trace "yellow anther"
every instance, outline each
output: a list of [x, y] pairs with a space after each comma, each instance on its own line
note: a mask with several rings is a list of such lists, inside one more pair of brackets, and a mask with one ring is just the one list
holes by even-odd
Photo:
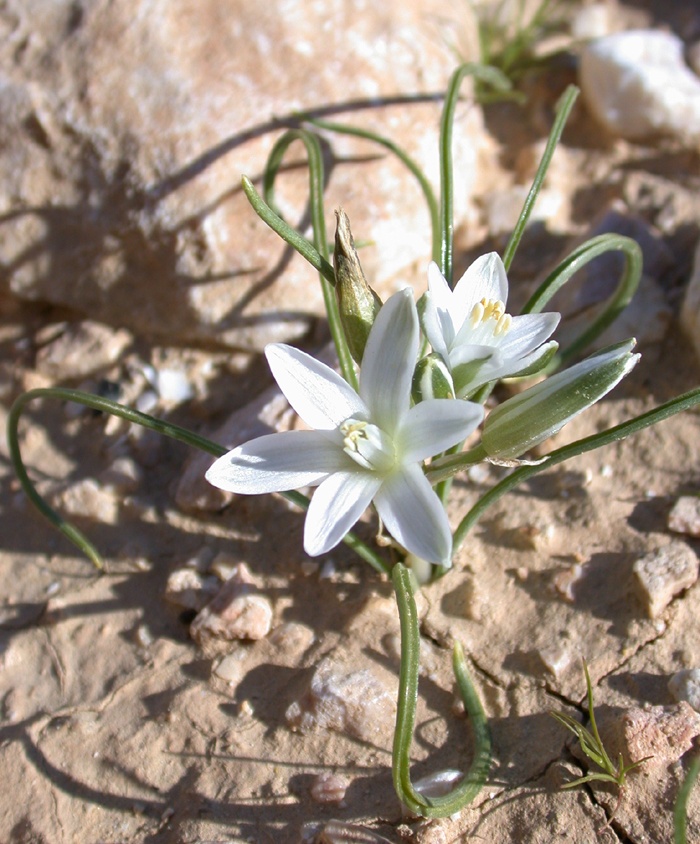
[[494, 336], [502, 335], [508, 332], [512, 322], [512, 318], [510, 314], [503, 313], [499, 318], [495, 327], [494, 332]]
[[475, 328], [490, 319], [496, 323], [493, 330], [495, 335], [506, 333], [510, 327], [512, 319], [505, 311], [505, 305], [503, 301], [492, 299], [486, 299], [485, 297], [473, 306], [470, 316], [471, 326]]

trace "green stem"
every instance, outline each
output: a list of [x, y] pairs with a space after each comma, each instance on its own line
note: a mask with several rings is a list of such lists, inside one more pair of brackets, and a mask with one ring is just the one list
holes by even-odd
[[[98, 569], [104, 569], [103, 557], [84, 534], [55, 511], [36, 490], [29, 477], [21, 455], [18, 432], [20, 418], [25, 407], [33, 400], [47, 398], [69, 401], [113, 415], [203, 451], [215, 457], [220, 457], [227, 453], [228, 449], [185, 428], [164, 421], [104, 398], [81, 391], [58, 387], [34, 389], [24, 393], [15, 400], [9, 412], [7, 422], [7, 440], [10, 460], [22, 488], [29, 499], [44, 517], [91, 560]], [[343, 541], [380, 574], [390, 574], [391, 565], [350, 531]], [[304, 509], [308, 508], [310, 499], [296, 491], [279, 493], [286, 499]]]
[[429, 210], [431, 222], [432, 240], [432, 257], [437, 263], [440, 259], [440, 237], [438, 201], [430, 183], [419, 165], [395, 142], [375, 132], [346, 124], [338, 123], [316, 118], [309, 118], [302, 115], [303, 119], [317, 127], [338, 133], [358, 137], [372, 141], [385, 148], [395, 155], [408, 169], [418, 182]]
[[674, 808], [674, 844], [687, 844], [686, 825], [687, 804], [692, 790], [700, 774], [700, 757], [696, 757], [691, 763], [687, 774], [678, 794]]
[[535, 465], [525, 465], [518, 468], [488, 491], [469, 511], [461, 521], [455, 532], [453, 542], [453, 554], [458, 549], [469, 531], [488, 508], [513, 488], [536, 474], [571, 458], [624, 439], [632, 434], [700, 404], [700, 388], [696, 388], [673, 399], [641, 415], [600, 433], [592, 435], [560, 448], [547, 455], [542, 462]]
[[474, 799], [486, 782], [492, 759], [490, 731], [481, 703], [468, 674], [463, 651], [459, 643], [455, 643], [453, 655], [453, 667], [465, 708], [471, 720], [475, 739], [474, 758], [467, 774], [449, 794], [438, 797], [425, 797], [414, 788], [410, 775], [410, 750], [414, 728], [417, 702], [420, 647], [419, 621], [409, 570], [398, 562], [391, 572], [400, 617], [401, 639], [401, 661], [392, 772], [395, 789], [400, 800], [414, 814], [426, 817], [447, 817], [459, 811]]
[[300, 234], [273, 211], [264, 201], [248, 177], [242, 175], [241, 182], [242, 188], [255, 213], [278, 235], [304, 258], [332, 285], [335, 281], [335, 277], [333, 267], [328, 260], [323, 258], [313, 244]]
[[579, 92], [576, 86], [570, 85], [560, 99], [556, 109], [555, 119], [540, 163], [532, 184], [513, 232], [504, 252], [503, 261], [506, 271], [509, 270], [537, 198], [542, 186], [554, 152], [561, 138], [564, 128]]
[[511, 81], [497, 68], [477, 63], [466, 63], [457, 68], [453, 73], [446, 93], [441, 120], [440, 135], [440, 256], [439, 265], [448, 285], [453, 288], [453, 254], [454, 210], [452, 144], [452, 136], [455, 112], [461, 85], [465, 77], [470, 76], [487, 83], [497, 90], [506, 91], [511, 88]]
[[[269, 155], [264, 174], [263, 185], [263, 196], [271, 211], [281, 218], [275, 207], [274, 196], [274, 184], [285, 155], [290, 145], [296, 141], [301, 141], [306, 148], [309, 171], [309, 199], [314, 237], [314, 245], [324, 263], [329, 264], [328, 243], [323, 205], [324, 173], [323, 159], [319, 140], [314, 134], [302, 129], [294, 129], [286, 132], [274, 145]], [[331, 335], [335, 345], [341, 372], [345, 380], [356, 390], [358, 389], [357, 375], [338, 312], [338, 304], [334, 289], [335, 278], [329, 279], [325, 271], [318, 270]]]
[[615, 291], [605, 303], [599, 315], [562, 351], [557, 354], [547, 367], [546, 371], [551, 372], [562, 364], [582, 351], [610, 325], [628, 305], [636, 291], [642, 274], [643, 258], [641, 249], [635, 241], [625, 236], [614, 234], [602, 234], [591, 239], [575, 249], [548, 277], [533, 295], [523, 308], [522, 313], [539, 313], [563, 285], [569, 281], [578, 271], [595, 258], [609, 251], [618, 251], [623, 253], [625, 264], [622, 276]]

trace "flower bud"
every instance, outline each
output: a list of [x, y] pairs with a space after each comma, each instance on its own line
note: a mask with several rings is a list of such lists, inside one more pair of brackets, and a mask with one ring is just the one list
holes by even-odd
[[357, 363], [361, 363], [364, 350], [371, 327], [382, 304], [380, 299], [367, 283], [356, 252], [348, 218], [343, 210], [336, 210], [337, 222], [334, 255], [333, 259], [336, 283], [335, 287], [341, 321], [351, 355]]
[[597, 353], [564, 371], [554, 375], [502, 403], [489, 414], [484, 425], [481, 444], [490, 457], [506, 460], [517, 457], [556, 433], [571, 419], [603, 397], [637, 364], [640, 354], [630, 354], [636, 340], [628, 340]]
[[455, 393], [452, 378], [448, 367], [437, 353], [431, 353], [420, 360], [415, 368], [412, 383], [412, 396], [415, 403], [430, 399], [455, 399]]

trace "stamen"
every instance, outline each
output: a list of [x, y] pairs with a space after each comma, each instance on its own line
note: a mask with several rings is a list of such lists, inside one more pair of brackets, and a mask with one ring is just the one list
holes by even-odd
[[473, 328], [476, 328], [490, 319], [494, 321], [495, 325], [493, 329], [494, 336], [505, 334], [510, 328], [512, 321], [512, 317], [505, 312], [505, 304], [502, 300], [488, 299], [484, 297], [473, 306], [470, 316], [470, 321]]

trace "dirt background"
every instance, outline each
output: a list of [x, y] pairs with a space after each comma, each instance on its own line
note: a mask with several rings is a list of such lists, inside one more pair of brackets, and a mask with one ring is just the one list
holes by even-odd
[[[22, 453], [40, 492], [84, 530], [107, 559], [103, 575], [36, 514], [19, 489], [3, 445], [0, 456], [2, 605], [0, 609], [0, 840], [22, 844], [78, 842], [190, 842], [411, 841], [420, 844], [455, 842], [671, 842], [671, 812], [700, 728], [700, 716], [670, 691], [668, 681], [681, 670], [700, 668], [700, 588], [697, 584], [698, 537], [669, 529], [669, 515], [679, 497], [700, 494], [700, 423], [697, 413], [685, 413], [627, 440], [548, 471], [499, 501], [470, 533], [448, 576], [423, 590], [420, 600], [423, 652], [414, 776], [467, 765], [472, 737], [456, 699], [450, 660], [452, 642], [461, 641], [491, 724], [495, 758], [486, 788], [458, 817], [431, 822], [403, 816], [392, 788], [390, 763], [398, 663], [398, 623], [390, 584], [342, 547], [322, 560], [309, 560], [302, 551], [303, 515], [276, 498], [195, 501], [181, 485], [184, 471], [200, 471], [187, 448], [86, 409], [49, 400], [33, 404], [21, 428]], [[649, 268], [642, 304], [619, 334], [639, 333], [642, 362], [612, 395], [569, 425], [546, 449], [607, 428], [698, 385], [700, 363], [678, 320], [700, 227], [700, 152], [670, 137], [636, 144], [607, 136], [579, 103], [552, 169], [556, 213], [531, 225], [511, 272], [512, 300], [522, 303], [544, 273], [582, 234], [620, 226], [644, 241]], [[5, 293], [0, 300], [3, 417], [15, 395], [31, 387], [59, 384], [102, 392], [215, 438], [226, 424], [293, 425], [273, 393], [257, 399], [272, 382], [259, 353], [204, 342], [169, 345], [74, 309]], [[489, 231], [494, 195], [521, 190], [533, 170], [559, 94], [576, 73], [569, 60], [526, 84], [527, 106], [493, 105], [484, 110], [484, 128], [499, 152], [480, 181], [478, 226], [461, 225], [456, 234], [460, 268], [488, 249], [503, 249], [505, 234]], [[611, 788], [560, 788], [586, 770], [566, 732], [547, 712], [554, 708], [584, 717], [581, 656], [589, 663], [602, 732], [628, 759], [655, 754], [630, 780], [614, 821], [602, 831], [617, 797]], [[189, 628], [197, 612], [243, 562], [251, 574], [249, 588], [272, 618], [249, 622], [258, 640], [192, 639]], [[651, 611], [634, 565], [647, 554], [656, 562], [672, 546], [684, 559], [658, 609]], [[454, 523], [506, 470], [481, 466], [455, 484], [450, 513]], [[672, 4], [615, 4], [625, 24], [678, 29]], [[689, 804], [689, 841], [700, 841], [700, 797], [697, 789]], [[323, 347], [326, 330], [318, 317], [300, 341], [309, 350]]]

